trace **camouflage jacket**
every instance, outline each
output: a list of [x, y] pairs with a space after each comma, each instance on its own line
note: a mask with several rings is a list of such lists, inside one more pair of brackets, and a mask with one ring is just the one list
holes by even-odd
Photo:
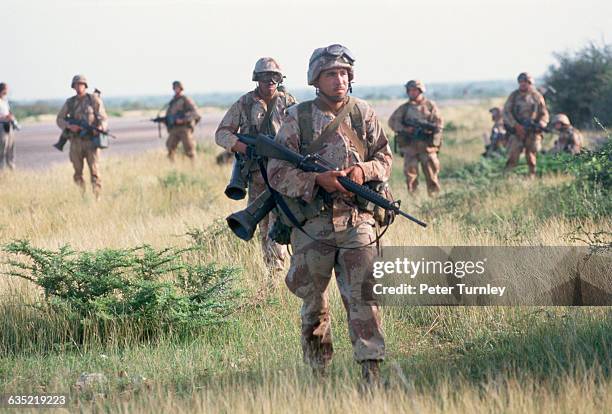
[[543, 96], [534, 88], [529, 88], [531, 89], [524, 93], [517, 89], [508, 98], [503, 109], [503, 115], [504, 123], [513, 128], [522, 123], [532, 121], [542, 127], [545, 127], [549, 121], [549, 113]]
[[401, 133], [406, 131], [406, 126], [403, 122], [410, 121], [426, 122], [441, 130], [443, 126], [443, 120], [435, 102], [424, 98], [418, 102], [410, 100], [398, 107], [391, 115], [388, 122], [389, 127], [397, 134]]
[[69, 124], [65, 119], [66, 117], [78, 120], [87, 120], [88, 124], [106, 131], [108, 127], [108, 117], [103, 103], [100, 97], [88, 93], [81, 97], [76, 95], [68, 98], [60, 110], [56, 118], [56, 123], [59, 128], [63, 130], [67, 128]]
[[174, 116], [182, 112], [182, 117], [187, 123], [176, 126], [186, 126], [194, 128], [196, 123], [200, 121], [201, 117], [198, 112], [197, 104], [191, 98], [181, 93], [181, 94], [174, 96], [168, 104], [168, 107], [166, 111], [166, 115]]
[[567, 152], [573, 154], [578, 154], [581, 150], [583, 144], [583, 140], [582, 135], [578, 129], [571, 127], [561, 130], [558, 138], [555, 142], [553, 150], [555, 152]]
[[[348, 115], [337, 130], [317, 152], [326, 160], [341, 169], [357, 164], [363, 169], [365, 181], [388, 181], [391, 172], [392, 154], [382, 126], [378, 120], [372, 107], [365, 101], [354, 98], [362, 117], [362, 129], [364, 136], [360, 137], [363, 141], [366, 150], [365, 159], [361, 159], [359, 152], [346, 133], [346, 128], [357, 130], [351, 124], [351, 119]], [[319, 189], [315, 181], [317, 173], [303, 171], [284, 161], [269, 159], [267, 169], [272, 187], [285, 196], [299, 198], [310, 204], [319, 194]], [[331, 196], [331, 209], [334, 231], [341, 231], [372, 219], [372, 213], [357, 208], [354, 201], [354, 196], [345, 196], [336, 191]], [[275, 140], [296, 152], [304, 151], [298, 117], [298, 106], [289, 108]], [[327, 125], [333, 121], [335, 114], [317, 99], [312, 106], [313, 142], [317, 140]]]
[[229, 151], [234, 146], [238, 139], [235, 135], [236, 133], [249, 134], [266, 133], [270, 135], [274, 135], [279, 131], [283, 116], [285, 115], [286, 109], [296, 103], [295, 98], [287, 92], [277, 91], [275, 95], [276, 99], [275, 106], [272, 110], [270, 117], [270, 125], [266, 126], [261, 125], [264, 119], [268, 108], [266, 104], [259, 94], [257, 88], [253, 91], [249, 92], [241, 97], [230, 108], [227, 112], [216, 130], [215, 137], [216, 143]]

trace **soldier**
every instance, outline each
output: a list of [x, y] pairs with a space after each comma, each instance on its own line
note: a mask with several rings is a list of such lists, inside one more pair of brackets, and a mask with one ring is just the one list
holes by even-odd
[[535, 178], [536, 168], [536, 154], [541, 149], [542, 133], [548, 122], [549, 116], [545, 101], [541, 93], [534, 88], [533, 79], [528, 73], [522, 72], [518, 77], [519, 88], [511, 93], [504, 106], [503, 114], [504, 122], [508, 127], [509, 139], [509, 149], [506, 172], [515, 167], [518, 162], [520, 155], [524, 150], [529, 170], [529, 178]]
[[87, 93], [87, 80], [84, 75], [74, 75], [70, 86], [76, 91], [76, 95], [67, 99], [57, 116], [56, 123], [70, 141], [69, 157], [74, 167], [74, 180], [84, 194], [85, 184], [83, 177], [84, 160], [86, 160], [89, 167], [93, 192], [96, 198], [99, 199], [101, 188], [101, 179], [99, 170], [100, 150], [93, 141], [94, 136], [99, 134], [95, 131], [84, 130], [81, 126], [70, 124], [68, 120], [85, 121], [88, 125], [106, 132], [108, 116], [101, 98], [94, 94]]
[[394, 111], [388, 122], [390, 127], [396, 134], [400, 151], [404, 159], [404, 173], [406, 177], [408, 191], [414, 193], [418, 184], [418, 168], [419, 162], [425, 176], [429, 195], [433, 196], [440, 191], [440, 186], [438, 176], [440, 169], [438, 154], [441, 145], [443, 120], [435, 103], [424, 96], [425, 88], [424, 84], [418, 80], [411, 80], [405, 84], [409, 101], [403, 104]]
[[494, 122], [491, 132], [488, 145], [486, 145], [484, 156], [487, 157], [491, 157], [495, 155], [500, 153], [501, 149], [507, 145], [506, 136], [506, 132], [505, 127], [503, 121], [503, 117], [502, 108], [495, 107], [489, 110], [490, 114], [491, 113], [493, 124]]
[[298, 205], [305, 206], [301, 213], [306, 219], [300, 228], [293, 227], [291, 234], [292, 255], [290, 269], [286, 277], [287, 288], [303, 301], [301, 312], [302, 328], [301, 341], [304, 359], [317, 374], [324, 374], [331, 361], [333, 351], [327, 287], [334, 271], [347, 316], [354, 359], [362, 365], [362, 373], [366, 382], [376, 382], [379, 377], [379, 363], [383, 360], [385, 347], [378, 305], [372, 301], [364, 301], [361, 293], [371, 281], [374, 251], [369, 245], [375, 241], [374, 220], [371, 212], [358, 208], [354, 196], [339, 183], [338, 177], [347, 176], [359, 183], [374, 181], [386, 181], [390, 176], [392, 156], [385, 133], [371, 106], [365, 101], [348, 96], [354, 75], [353, 68], [354, 58], [347, 48], [337, 44], [315, 50], [310, 58], [308, 72], [308, 83], [317, 89], [317, 98], [290, 108], [276, 139], [280, 143], [301, 154], [316, 153], [340, 169], [323, 173], [305, 172], [286, 162], [273, 159], [269, 160], [268, 169], [272, 187]]
[[[218, 127], [215, 135], [216, 143], [230, 152], [246, 153], [246, 147], [234, 134], [239, 133], [255, 135], [261, 133], [274, 136], [280, 128], [282, 118], [287, 108], [296, 102], [292, 95], [278, 88], [284, 77], [281, 68], [274, 58], [263, 57], [256, 62], [252, 75], [252, 80], [257, 82], [257, 87], [239, 98], [231, 107], [225, 115]], [[259, 224], [264, 260], [269, 269], [275, 271], [283, 269], [287, 253], [285, 247], [273, 241], [268, 235], [270, 226], [275, 221], [275, 215], [271, 213], [268, 217], [264, 218]], [[248, 200], [249, 204], [266, 189], [264, 181], [256, 161], [247, 161], [246, 169], [250, 170], [248, 181]]]
[[582, 135], [579, 130], [578, 130], [571, 125], [569, 118], [567, 115], [561, 113], [554, 116], [552, 122], [554, 130], [559, 133], [559, 138], [555, 141], [554, 146], [549, 153], [554, 154], [564, 152], [575, 155], [580, 153], [583, 145], [583, 140]]
[[8, 85], [5, 83], [0, 83], [0, 171], [7, 167], [12, 170], [15, 168], [15, 149], [13, 131], [16, 121], [14, 116], [11, 112], [7, 96], [8, 96]]
[[193, 162], [195, 158], [196, 142], [193, 134], [195, 126], [201, 118], [198, 113], [198, 109], [194, 101], [184, 94], [184, 87], [180, 81], [173, 81], [172, 87], [175, 94], [171, 100], [167, 105], [166, 116], [167, 121], [165, 123], [168, 130], [168, 137], [166, 142], [166, 146], [168, 150], [168, 157], [170, 161], [174, 161], [177, 147], [179, 143], [182, 143], [184, 154]]

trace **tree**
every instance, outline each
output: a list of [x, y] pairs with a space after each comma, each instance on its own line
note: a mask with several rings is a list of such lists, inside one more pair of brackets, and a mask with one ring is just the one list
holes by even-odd
[[575, 53], [565, 52], [553, 54], [559, 63], [550, 66], [545, 78], [546, 85], [555, 88], [557, 93], [549, 97], [549, 105], [554, 113], [561, 112], [567, 114], [575, 125], [585, 127], [595, 127], [594, 117], [598, 118], [606, 127], [612, 125], [612, 64], [612, 45], [605, 43], [601, 45], [591, 42], [582, 49]]

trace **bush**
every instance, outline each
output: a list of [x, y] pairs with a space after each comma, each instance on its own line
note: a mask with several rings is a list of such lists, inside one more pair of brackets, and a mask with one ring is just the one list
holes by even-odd
[[594, 127], [594, 117], [598, 118], [604, 125], [612, 125], [612, 113], [610, 109], [612, 105], [612, 46], [607, 43], [601, 46], [591, 43], [573, 55], [569, 52], [554, 54], [559, 64], [550, 66], [548, 73], [545, 77], [545, 83], [556, 89], [557, 93], [548, 97], [551, 110], [556, 113], [561, 112], [568, 114], [573, 124], [586, 127]]
[[[235, 308], [239, 292], [232, 288], [232, 281], [238, 272], [237, 268], [198, 263], [198, 247], [155, 249], [146, 245], [130, 249], [104, 249], [91, 252], [76, 252], [67, 245], [55, 251], [32, 247], [25, 239], [6, 244], [4, 250], [14, 257], [7, 262], [9, 269], [6, 275], [22, 278], [32, 282], [44, 289], [44, 301], [34, 304], [46, 313], [49, 308], [64, 315], [67, 320], [79, 322], [81, 334], [74, 335], [82, 342], [82, 332], [86, 325], [97, 324], [104, 325], [123, 324], [137, 326], [140, 338], [151, 338], [161, 333], [185, 333], [195, 328], [222, 323]], [[103, 328], [99, 332], [109, 332]]]

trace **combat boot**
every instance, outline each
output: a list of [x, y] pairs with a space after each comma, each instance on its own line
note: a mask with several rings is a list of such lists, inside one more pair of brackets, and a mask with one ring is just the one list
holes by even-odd
[[380, 365], [380, 361], [376, 360], [367, 360], [361, 362], [362, 370], [362, 377], [366, 386], [380, 386], [381, 384]]

